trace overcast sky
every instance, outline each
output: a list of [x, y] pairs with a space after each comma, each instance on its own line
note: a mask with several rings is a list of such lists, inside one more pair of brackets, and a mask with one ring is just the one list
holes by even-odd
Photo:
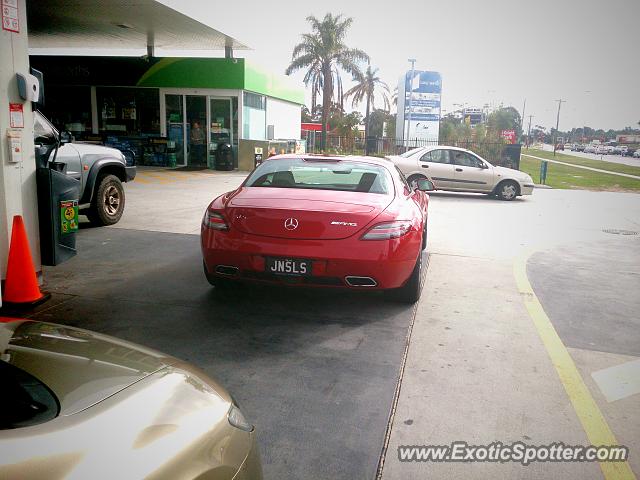
[[[355, 19], [345, 43], [367, 52], [392, 91], [397, 84], [399, 76], [409, 68], [408, 58], [417, 58], [416, 69], [439, 71], [443, 79], [443, 110], [452, 112], [454, 103], [481, 107], [484, 103], [512, 105], [521, 112], [526, 97], [526, 116], [534, 114], [533, 125], [555, 126], [558, 98], [564, 99], [560, 117], [561, 131], [586, 124], [595, 128], [616, 129], [631, 126], [637, 127], [640, 120], [640, 0], [634, 0], [564, 0], [525, 2], [515, 0], [401, 1], [322, 0], [317, 2], [294, 0], [231, 1], [161, 0], [166, 4], [236, 38], [251, 47], [252, 51], [237, 51], [235, 56], [249, 58], [277, 72], [283, 72], [291, 60], [292, 49], [300, 40], [300, 34], [310, 30], [305, 18], [311, 14], [321, 18], [326, 12], [341, 13]], [[293, 76], [302, 86], [302, 73]], [[349, 75], [344, 75], [345, 82], [350, 83]]]

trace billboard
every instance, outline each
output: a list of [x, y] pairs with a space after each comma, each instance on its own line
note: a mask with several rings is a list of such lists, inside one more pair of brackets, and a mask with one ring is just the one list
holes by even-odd
[[[400, 139], [437, 141], [439, 136], [439, 125], [441, 113], [441, 93], [442, 83], [441, 76], [438, 72], [413, 70], [413, 78], [411, 71], [400, 77], [398, 88], [398, 120], [396, 124], [396, 137]], [[411, 112], [409, 112], [409, 101], [411, 97]], [[409, 116], [411, 120], [409, 125]]]

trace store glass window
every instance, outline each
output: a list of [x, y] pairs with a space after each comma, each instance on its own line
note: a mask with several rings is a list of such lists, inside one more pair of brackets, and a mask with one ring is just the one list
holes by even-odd
[[96, 91], [99, 126], [100, 133], [104, 133], [125, 136], [160, 135], [160, 109], [159, 90], [146, 88], [108, 87], [97, 87]]
[[75, 136], [81, 138], [85, 135], [91, 134], [92, 130], [91, 105], [91, 88], [88, 86], [67, 86], [47, 85], [46, 90], [46, 101], [43, 113], [59, 131], [68, 130]]
[[243, 138], [254, 140], [266, 140], [266, 99], [264, 96], [255, 94], [248, 92], [243, 92]]

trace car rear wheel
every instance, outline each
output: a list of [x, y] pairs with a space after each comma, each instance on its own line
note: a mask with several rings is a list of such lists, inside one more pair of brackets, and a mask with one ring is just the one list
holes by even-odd
[[392, 299], [399, 302], [412, 304], [418, 301], [420, 297], [422, 288], [422, 252], [420, 252], [414, 268], [409, 278], [403, 287], [389, 291]]
[[498, 198], [502, 200], [509, 201], [515, 199], [519, 192], [519, 188], [516, 182], [508, 180], [500, 183], [496, 191]]
[[91, 206], [87, 214], [90, 221], [95, 225], [101, 226], [112, 225], [118, 222], [122, 216], [125, 205], [125, 195], [123, 186], [119, 178], [114, 175], [106, 175], [98, 179], [97, 186]]
[[203, 268], [205, 276], [209, 284], [217, 289], [224, 289], [230, 286], [230, 281], [224, 278], [214, 275], [210, 274], [203, 260]]

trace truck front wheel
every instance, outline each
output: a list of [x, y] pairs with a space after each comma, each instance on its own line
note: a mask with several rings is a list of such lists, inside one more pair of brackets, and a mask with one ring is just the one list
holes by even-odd
[[125, 195], [123, 186], [119, 178], [113, 175], [106, 175], [98, 179], [97, 184], [97, 188], [90, 209], [87, 213], [89, 220], [95, 225], [101, 226], [112, 225], [118, 222], [123, 214], [125, 203]]

